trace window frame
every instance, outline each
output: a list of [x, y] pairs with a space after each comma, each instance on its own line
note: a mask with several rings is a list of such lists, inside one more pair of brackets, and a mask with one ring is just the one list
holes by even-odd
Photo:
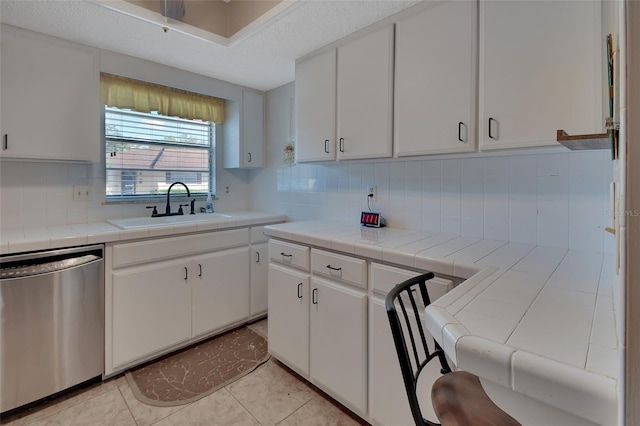
[[[145, 171], [146, 169], [107, 168], [107, 144], [111, 141], [119, 142], [146, 143], [151, 145], [173, 147], [191, 147], [187, 144], [173, 143], [160, 140], [140, 140], [123, 138], [119, 139], [107, 136], [107, 124], [106, 116], [108, 110], [129, 114], [147, 116], [155, 116], [168, 121], [174, 120], [189, 121], [205, 124], [209, 127], [208, 170], [209, 177], [208, 182], [209, 191], [191, 191], [192, 198], [204, 199], [210, 192], [215, 199], [216, 189], [216, 168], [217, 156], [216, 147], [220, 125], [214, 122], [208, 122], [184, 119], [179, 117], [170, 117], [154, 113], [142, 113], [128, 109], [121, 109], [102, 105], [101, 112], [101, 136], [104, 177], [105, 199], [105, 204], [115, 204], [145, 202], [155, 202], [166, 199], [166, 193], [154, 194], [127, 195], [122, 193], [115, 195], [108, 195], [109, 179], [109, 170], [134, 171]], [[205, 171], [198, 171], [194, 172], [178, 170], [158, 170], [166, 174], [179, 173], [198, 173], [198, 180], [207, 181], [199, 174]], [[186, 197], [186, 194], [175, 192], [175, 197]], [[188, 187], [190, 182], [185, 182]]]

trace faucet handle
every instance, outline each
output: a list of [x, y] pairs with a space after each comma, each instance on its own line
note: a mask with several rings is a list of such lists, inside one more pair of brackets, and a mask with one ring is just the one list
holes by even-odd
[[147, 209], [153, 209], [152, 214], [152, 218], [153, 216], [158, 214], [157, 210], [157, 206], [146, 206]]
[[179, 204], [179, 207], [178, 214], [183, 214], [183, 210], [182, 208], [183, 206], [187, 206], [190, 204]]

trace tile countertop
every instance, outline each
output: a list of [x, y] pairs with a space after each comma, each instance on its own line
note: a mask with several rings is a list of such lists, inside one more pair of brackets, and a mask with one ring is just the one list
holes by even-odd
[[196, 222], [164, 225], [160, 226], [140, 227], [124, 230], [107, 222], [101, 222], [51, 227], [34, 227], [19, 229], [4, 230], [0, 232], [0, 254], [6, 254], [40, 250], [73, 246], [130, 240], [150, 237], [169, 236], [186, 233], [206, 231], [286, 221], [286, 215], [245, 211], [238, 212], [223, 213], [228, 217], [216, 217], [209, 220], [200, 220]]
[[620, 362], [613, 301], [613, 285], [616, 279], [613, 269], [614, 256], [508, 242], [387, 228], [376, 229], [340, 222], [311, 221], [271, 225], [264, 228], [267, 235], [377, 260], [463, 278], [464, 282], [426, 308], [427, 328], [458, 367], [547, 404], [600, 424], [615, 424], [617, 416], [617, 391]]

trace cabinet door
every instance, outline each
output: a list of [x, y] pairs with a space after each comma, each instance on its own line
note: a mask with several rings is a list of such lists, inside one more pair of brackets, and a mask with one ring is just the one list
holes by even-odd
[[[414, 424], [390, 327], [386, 311], [384, 298], [372, 298], [370, 304], [370, 319], [369, 372], [369, 399], [370, 415], [374, 424], [387, 425], [409, 425]], [[421, 376], [418, 387], [420, 404], [423, 416], [427, 419], [437, 423], [437, 418], [433, 411], [430, 396], [431, 384], [440, 376], [438, 359], [428, 364]]]
[[97, 63], [97, 55], [93, 49], [17, 29], [2, 27], [0, 47], [2, 57], [0, 75], [1, 94], [0, 107], [2, 144], [0, 156], [6, 158], [76, 160], [100, 162], [99, 116], [99, 73]]
[[312, 382], [316, 383], [342, 402], [361, 413], [366, 412], [366, 391], [367, 387], [366, 362], [366, 331], [366, 294], [316, 277], [312, 278], [311, 293], [312, 304], [310, 308], [310, 374]]
[[263, 314], [267, 312], [268, 298], [268, 247], [267, 243], [263, 243], [251, 246], [251, 294], [250, 313], [251, 317]]
[[242, 116], [242, 143], [243, 167], [248, 168], [259, 168], [264, 167], [264, 104], [263, 95], [253, 92], [243, 91]]
[[191, 264], [192, 300], [192, 333], [193, 337], [212, 331], [247, 318], [249, 314], [250, 287], [249, 260], [249, 247], [243, 247], [235, 249], [220, 251], [194, 258]]
[[270, 263], [268, 275], [268, 305], [269, 319], [268, 323], [269, 351], [280, 360], [304, 376], [308, 376], [309, 368], [309, 275]]
[[476, 30], [477, 1], [450, 1], [435, 3], [423, 11], [402, 20], [396, 24], [395, 81], [395, 134], [394, 143], [396, 156], [402, 156], [471, 151], [475, 150]]
[[295, 84], [296, 100], [297, 137], [295, 154], [297, 162], [331, 160], [335, 159], [335, 122], [336, 100], [336, 49], [331, 49], [296, 64], [296, 80]]
[[188, 278], [187, 263], [183, 261], [171, 261], [114, 271], [112, 275], [113, 290], [113, 365], [118, 366], [187, 340], [191, 337], [191, 288]]
[[338, 48], [337, 146], [339, 159], [348, 159], [390, 157], [392, 153], [392, 113], [393, 91], [393, 25], [389, 26], [350, 42]]
[[603, 128], [602, 102], [605, 82], [601, 75], [605, 52], [601, 35], [601, 1], [481, 1], [480, 6], [480, 66], [479, 93], [480, 99], [479, 130], [481, 149], [556, 145], [556, 131], [562, 128], [570, 134], [601, 133]]

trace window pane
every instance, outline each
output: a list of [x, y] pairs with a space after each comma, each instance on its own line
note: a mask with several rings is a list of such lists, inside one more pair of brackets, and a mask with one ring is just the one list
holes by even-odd
[[[172, 182], [180, 181], [188, 185], [193, 194], [215, 193], [215, 181], [213, 152], [215, 152], [214, 124], [160, 116], [156, 114], [145, 114], [105, 107], [105, 128], [106, 174], [107, 178], [106, 193], [108, 198], [164, 195]], [[172, 193], [187, 192], [183, 187], [177, 186], [172, 189]]]

